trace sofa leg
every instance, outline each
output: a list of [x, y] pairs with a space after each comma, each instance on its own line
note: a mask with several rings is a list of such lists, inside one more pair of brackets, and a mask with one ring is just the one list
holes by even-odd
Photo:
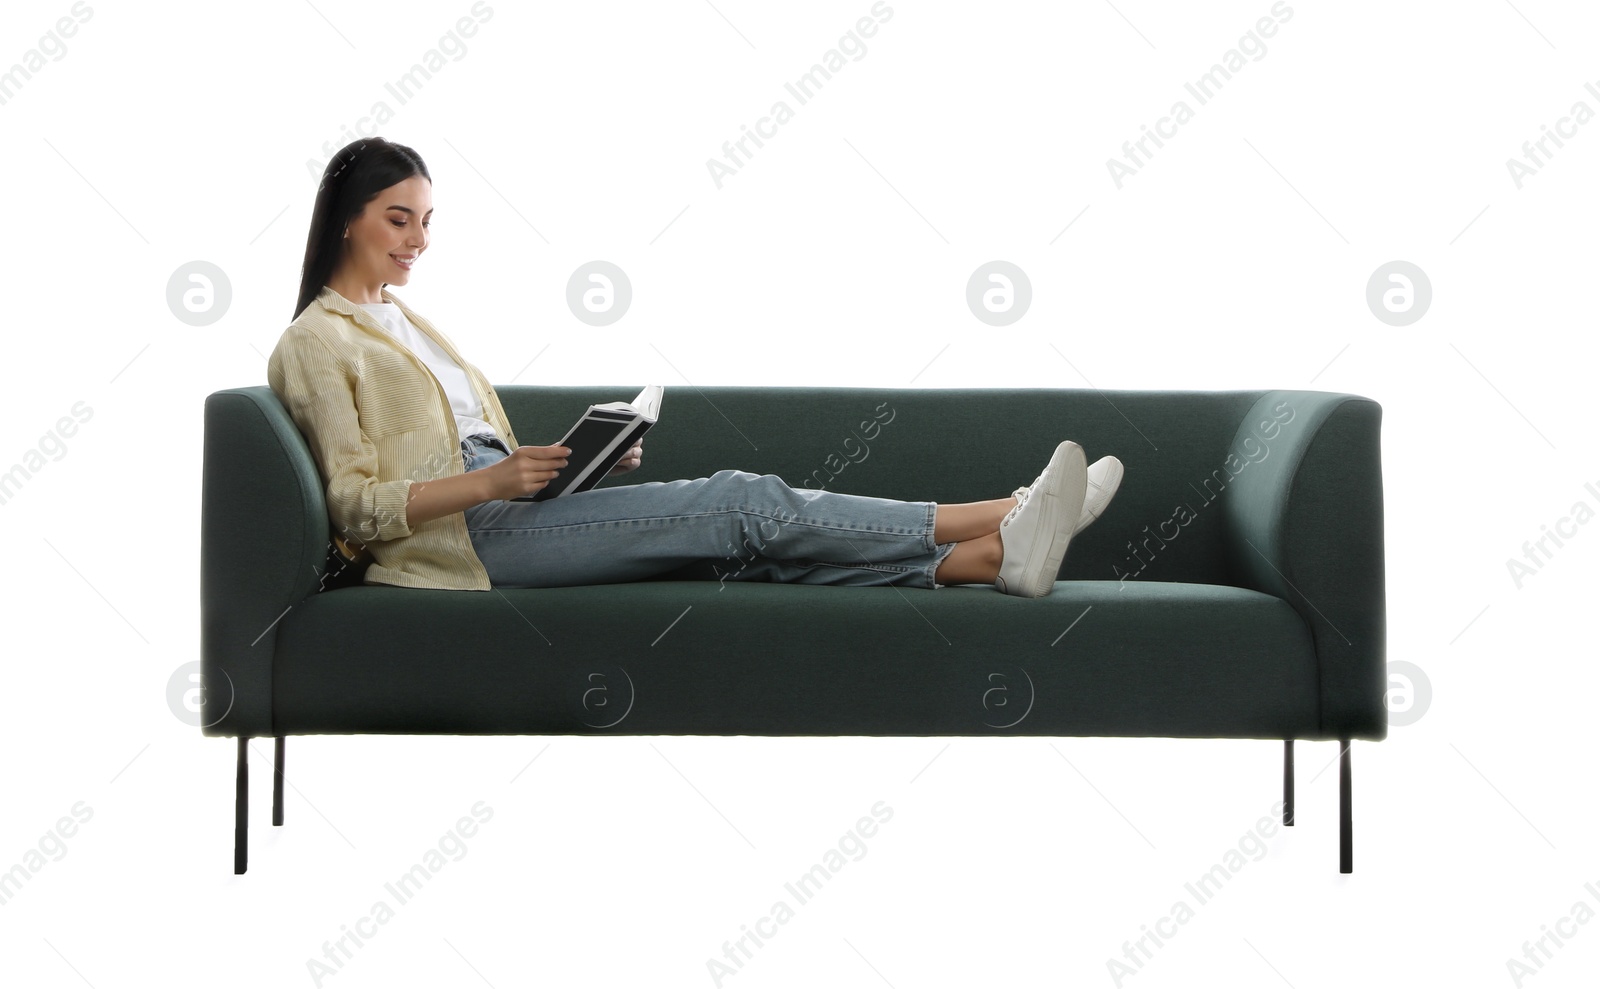
[[276, 736], [275, 741], [275, 769], [274, 776], [272, 822], [273, 826], [283, 826], [283, 796], [285, 752], [285, 736]]
[[1351, 768], [1350, 739], [1341, 737], [1340, 770], [1340, 872], [1346, 875], [1353, 871], [1352, 815], [1351, 808]]
[[1284, 743], [1283, 786], [1283, 825], [1288, 826], [1294, 826], [1294, 739], [1287, 739]]
[[247, 748], [249, 737], [241, 735], [238, 739], [237, 748], [236, 789], [236, 815], [234, 855], [234, 875], [240, 875], [247, 871], [248, 839], [248, 783]]

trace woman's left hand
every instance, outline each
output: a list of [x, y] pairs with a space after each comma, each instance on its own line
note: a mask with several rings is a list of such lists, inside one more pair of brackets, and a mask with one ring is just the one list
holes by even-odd
[[642, 455], [642, 439], [631, 447], [623, 457], [611, 470], [609, 474], [614, 475], [626, 473], [640, 466]]

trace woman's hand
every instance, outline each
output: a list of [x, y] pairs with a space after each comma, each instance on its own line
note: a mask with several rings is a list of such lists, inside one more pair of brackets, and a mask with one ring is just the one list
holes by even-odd
[[568, 463], [567, 456], [571, 449], [563, 446], [537, 446], [523, 445], [501, 460], [474, 473], [483, 473], [489, 488], [487, 500], [507, 499], [535, 494], [547, 486]]
[[623, 457], [608, 473], [612, 475], [622, 474], [635, 469], [640, 465], [642, 456], [642, 439], [632, 446]]

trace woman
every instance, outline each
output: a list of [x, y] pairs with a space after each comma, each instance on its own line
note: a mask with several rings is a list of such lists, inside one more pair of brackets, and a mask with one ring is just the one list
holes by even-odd
[[[793, 488], [776, 476], [727, 469], [702, 478], [596, 488], [543, 502], [507, 500], [539, 491], [568, 466], [566, 447], [519, 445], [491, 384], [430, 324], [385, 288], [409, 283], [410, 271], [430, 245], [431, 177], [419, 156], [410, 148], [373, 137], [349, 144], [329, 162], [315, 202], [295, 317], [269, 359], [268, 382], [305, 436], [326, 486], [328, 510], [338, 534], [365, 544], [373, 559], [363, 582], [415, 587], [486, 590], [504, 586], [562, 586], [652, 579], [709, 563], [717, 579], [938, 588], [947, 584], [991, 583], [1003, 593], [1034, 598], [1050, 593], [1071, 537], [1102, 513], [1122, 477], [1122, 463], [1109, 456], [1088, 467], [1079, 444], [1063, 441], [1037, 479], [1004, 498], [950, 506]], [[627, 473], [641, 463], [642, 443], [634, 445], [611, 473]]]

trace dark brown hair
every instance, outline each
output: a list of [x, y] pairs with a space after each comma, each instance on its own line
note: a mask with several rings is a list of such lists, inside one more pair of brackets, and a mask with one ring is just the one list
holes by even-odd
[[353, 142], [335, 154], [325, 169], [313, 208], [302, 271], [302, 281], [294, 318], [298, 317], [329, 282], [341, 253], [344, 231], [348, 225], [378, 193], [415, 175], [431, 180], [426, 164], [412, 148], [372, 136]]

